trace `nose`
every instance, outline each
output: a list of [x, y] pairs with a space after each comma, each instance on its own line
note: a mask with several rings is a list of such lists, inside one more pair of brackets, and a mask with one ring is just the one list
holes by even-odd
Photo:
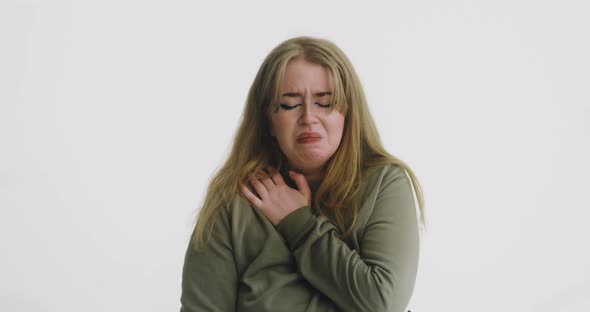
[[318, 121], [315, 108], [313, 101], [314, 101], [311, 97], [307, 97], [304, 101], [303, 106], [302, 104], [303, 108], [301, 111], [301, 115], [299, 120], [302, 125], [310, 125], [318, 122]]

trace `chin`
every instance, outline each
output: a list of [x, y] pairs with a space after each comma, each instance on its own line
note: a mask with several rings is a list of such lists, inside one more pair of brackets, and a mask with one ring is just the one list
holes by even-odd
[[311, 152], [300, 154], [298, 158], [303, 161], [308, 162], [317, 162], [319, 163], [324, 162], [329, 158], [325, 153]]

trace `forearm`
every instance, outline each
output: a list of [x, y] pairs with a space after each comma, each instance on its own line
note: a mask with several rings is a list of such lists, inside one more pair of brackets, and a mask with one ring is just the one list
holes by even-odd
[[277, 229], [285, 238], [296, 260], [300, 272], [308, 282], [335, 302], [344, 311], [401, 311], [406, 307], [414, 287], [418, 261], [419, 243], [417, 223], [412, 197], [408, 195], [406, 181], [398, 180], [385, 186], [394, 189], [385, 190], [377, 201], [372, 215], [365, 228], [359, 251], [350, 248], [337, 234], [336, 228], [325, 217], [314, 215], [309, 207], [303, 207], [294, 212], [277, 225]]

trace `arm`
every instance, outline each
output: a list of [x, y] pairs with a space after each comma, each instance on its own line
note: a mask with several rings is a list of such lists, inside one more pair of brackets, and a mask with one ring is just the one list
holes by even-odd
[[212, 231], [204, 250], [200, 252], [195, 252], [192, 237], [186, 252], [182, 278], [181, 312], [212, 311], [235, 311], [237, 288], [237, 278], [236, 267], [233, 256], [230, 236], [229, 217], [226, 209], [222, 209], [215, 218]]
[[408, 304], [414, 285], [417, 269], [419, 242], [416, 213], [410, 181], [400, 167], [393, 167], [384, 175], [372, 213], [366, 225], [360, 246], [360, 251], [352, 250], [338, 237], [335, 226], [323, 216], [315, 216], [308, 207], [297, 209], [286, 217], [277, 225], [277, 229], [285, 238], [296, 259], [300, 272], [309, 283], [328, 297], [344, 311], [402, 311]]

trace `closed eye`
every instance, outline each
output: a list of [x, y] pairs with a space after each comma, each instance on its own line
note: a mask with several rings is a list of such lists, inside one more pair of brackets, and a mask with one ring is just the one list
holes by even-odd
[[[296, 108], [298, 106], [303, 105], [301, 104], [292, 105], [284, 104], [280, 104], [280, 107], [286, 110], [290, 110]], [[314, 103], [323, 108], [329, 108], [331, 105], [331, 103], [324, 104], [316, 103]]]
[[286, 110], [290, 110], [300, 105], [302, 104], [293, 105], [291, 106], [287, 104], [280, 104], [280, 107]]

